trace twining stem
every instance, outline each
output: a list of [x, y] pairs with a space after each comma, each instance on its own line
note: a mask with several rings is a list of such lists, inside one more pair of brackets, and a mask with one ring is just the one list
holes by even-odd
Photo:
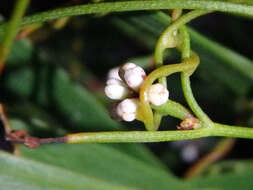
[[161, 66], [163, 63], [163, 54], [165, 49], [168, 48], [176, 47], [179, 43], [177, 40], [176, 35], [172, 34], [175, 32], [179, 29], [179, 27], [200, 16], [211, 12], [213, 11], [199, 10], [194, 10], [182, 16], [170, 25], [162, 34], [159, 38], [159, 39], [156, 45], [155, 52], [155, 59], [156, 65]]
[[153, 113], [151, 108], [149, 104], [148, 97], [147, 98], [148, 91], [153, 82], [159, 78], [168, 76], [174, 73], [179, 72], [194, 70], [196, 66], [195, 62], [198, 62], [198, 58], [196, 54], [194, 54], [188, 59], [184, 60], [184, 62], [179, 64], [175, 64], [163, 66], [155, 70], [149, 74], [141, 86], [140, 91], [140, 96], [141, 108], [139, 112], [141, 118], [144, 123], [147, 130], [155, 130], [154, 124]]
[[[190, 82], [190, 77], [192, 73], [186, 72], [182, 72], [181, 75], [181, 80], [183, 92], [187, 102], [189, 106], [196, 116], [208, 127], [212, 127], [213, 125], [213, 123], [209, 118], [204, 112], [198, 104], [193, 95]], [[182, 43], [180, 49], [182, 54], [182, 58], [183, 60], [189, 58], [191, 53], [190, 46], [190, 39], [186, 26], [181, 26], [180, 29], [180, 35], [182, 39]], [[196, 63], [196, 69], [198, 64], [199, 63]]]
[[30, 0], [17, 0], [11, 19], [7, 26], [4, 34], [4, 38], [2, 43], [0, 47], [0, 74], [2, 70], [5, 62], [9, 53], [13, 42], [18, 32], [20, 23], [21, 23], [23, 15], [24, 15], [25, 11], [29, 4]]
[[[154, 54], [156, 67], [160, 68], [163, 64], [163, 54], [166, 48], [170, 48], [177, 47], [181, 43], [178, 35], [174, 34], [178, 29], [188, 22], [195, 18], [200, 16], [211, 12], [212, 11], [198, 10], [194, 10], [182, 16], [176, 20], [163, 32], [158, 41], [156, 45], [155, 52]], [[147, 92], [149, 88], [152, 83], [148, 85], [143, 84], [141, 88], [140, 93], [141, 109], [139, 115], [143, 115], [140, 117], [144, 123], [147, 130], [157, 130], [161, 120], [162, 115], [155, 112], [153, 113], [151, 108], [150, 108], [147, 96]], [[184, 57], [189, 59], [190, 55], [190, 48], [189, 43], [190, 45], [188, 33], [186, 33], [184, 37], [183, 46], [183, 54], [188, 54]], [[192, 63], [195, 67], [192, 68], [183, 72], [188, 78], [196, 68], [198, 64], [198, 59], [194, 59]], [[159, 80], [159, 82], [166, 86], [166, 80], [165, 76], [161, 76], [163, 77], [154, 78]], [[193, 96], [190, 97], [190, 92], [192, 91], [187, 91], [187, 95], [191, 98], [186, 99], [192, 101], [194, 100]], [[190, 104], [196, 107], [197, 104], [196, 101]], [[200, 109], [195, 109], [192, 111], [197, 111], [202, 110], [198, 107]], [[179, 70], [175, 72], [181, 72], [184, 70]], [[173, 70], [170, 74], [174, 73]], [[169, 66], [167, 69], [171, 69]]]

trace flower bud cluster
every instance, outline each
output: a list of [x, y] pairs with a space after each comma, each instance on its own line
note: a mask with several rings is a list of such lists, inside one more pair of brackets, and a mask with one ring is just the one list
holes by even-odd
[[[123, 66], [111, 69], [108, 74], [107, 79], [105, 90], [105, 94], [111, 99], [116, 100], [123, 100], [119, 102], [115, 109], [116, 114], [124, 121], [132, 121], [136, 119], [138, 106], [139, 106], [140, 102], [138, 98], [128, 98], [133, 96], [134, 94], [138, 93], [139, 89], [146, 77], [145, 71], [140, 67], [133, 63], [127, 63], [123, 65]], [[158, 83], [157, 84], [153, 84], [150, 88], [148, 92], [148, 99], [151, 104], [158, 106], [166, 103], [169, 97], [169, 93], [167, 89], [162, 84]]]

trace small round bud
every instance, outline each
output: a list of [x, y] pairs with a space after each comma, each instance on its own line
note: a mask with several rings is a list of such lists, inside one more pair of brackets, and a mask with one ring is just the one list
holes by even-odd
[[129, 69], [135, 68], [137, 65], [133, 63], [130, 62], [126, 63], [119, 68], [125, 71]]
[[153, 84], [150, 88], [148, 92], [148, 99], [152, 105], [159, 106], [167, 102], [167, 101], [169, 97], [169, 92], [162, 84], [158, 83], [157, 84]]
[[133, 99], [126, 99], [119, 103], [117, 107], [117, 114], [125, 121], [134, 121], [132, 120], [136, 119], [136, 114], [139, 102], [140, 101], [136, 98], [131, 98]]
[[115, 68], [110, 69], [107, 76], [108, 79], [112, 78], [116, 79], [121, 80], [121, 79], [119, 75], [119, 70], [120, 68], [119, 67], [115, 67]]
[[106, 85], [118, 85], [125, 86], [124, 82], [121, 80], [114, 78], [108, 78], [107, 82], [106, 80]]
[[138, 91], [142, 83], [146, 77], [146, 73], [145, 72], [142, 68], [138, 66], [133, 63], [126, 63], [120, 68], [119, 73], [120, 76], [125, 83], [131, 88], [136, 91]]
[[104, 90], [107, 97], [109, 97], [111, 99], [116, 100], [120, 100], [125, 98], [129, 94], [129, 90], [125, 87], [121, 85], [115, 84], [111, 85], [107, 85]]
[[136, 67], [128, 70], [127, 69], [124, 75], [124, 78], [128, 86], [136, 91], [138, 91], [141, 85], [146, 77], [145, 71], [140, 67]]
[[126, 70], [134, 68], [138, 65], [135, 64], [130, 62], [123, 64], [120, 68], [118, 73], [120, 77], [123, 81], [125, 81], [124, 76]]

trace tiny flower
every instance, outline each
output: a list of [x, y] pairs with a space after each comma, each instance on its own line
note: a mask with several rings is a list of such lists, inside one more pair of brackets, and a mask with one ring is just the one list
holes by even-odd
[[125, 81], [127, 85], [131, 88], [136, 91], [138, 91], [141, 85], [146, 77], [146, 73], [145, 72], [142, 68], [138, 66], [133, 63], [125, 63], [120, 69], [119, 74], [123, 81]]
[[121, 80], [120, 76], [119, 75], [119, 69], [121, 68], [118, 67], [116, 67], [112, 69], [108, 72], [107, 78], [109, 79], [112, 78], [116, 79]]
[[169, 92], [162, 84], [158, 83], [157, 84], [153, 84], [150, 88], [148, 92], [148, 99], [152, 105], [159, 106], [167, 102], [167, 101], [169, 97]]
[[131, 98], [133, 99], [126, 99], [119, 103], [117, 107], [116, 113], [125, 121], [132, 121], [136, 119], [136, 114], [139, 102], [140, 101], [136, 98]]
[[[126, 98], [128, 96], [129, 92], [128, 88], [127, 88], [124, 86], [120, 84], [109, 84], [111, 85], [107, 85], [104, 90], [107, 97], [109, 97], [111, 99], [116, 100], [120, 100]], [[116, 78], [115, 80], [117, 80]]]

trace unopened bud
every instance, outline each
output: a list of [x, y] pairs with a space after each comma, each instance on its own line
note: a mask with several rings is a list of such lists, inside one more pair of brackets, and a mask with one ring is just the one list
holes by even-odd
[[120, 68], [119, 67], [115, 67], [115, 68], [110, 69], [107, 76], [107, 79], [113, 78], [116, 79], [121, 80], [120, 76], [119, 75], [119, 70]]
[[119, 74], [123, 81], [125, 81], [128, 86], [136, 91], [138, 91], [141, 85], [146, 77], [146, 73], [145, 72], [142, 68], [138, 66], [133, 63], [125, 63], [120, 69]]
[[135, 120], [136, 118], [136, 114], [139, 103], [139, 100], [137, 98], [134, 98], [130, 99], [126, 99], [119, 103], [117, 107], [117, 114], [125, 121], [130, 121], [128, 122]]
[[115, 100], [119, 100], [123, 99], [128, 96], [129, 92], [129, 91], [126, 87], [119, 84], [114, 84], [110, 85], [107, 85], [104, 90], [107, 97], [109, 97], [111, 99]]
[[151, 104], [156, 105], [154, 106], [159, 106], [167, 102], [167, 101], [169, 97], [169, 92], [162, 84], [158, 83], [157, 84], [153, 84], [150, 88], [148, 92], [148, 98]]
[[107, 82], [106, 80], [106, 85], [118, 85], [125, 86], [124, 82], [121, 80], [114, 78], [108, 78]]

